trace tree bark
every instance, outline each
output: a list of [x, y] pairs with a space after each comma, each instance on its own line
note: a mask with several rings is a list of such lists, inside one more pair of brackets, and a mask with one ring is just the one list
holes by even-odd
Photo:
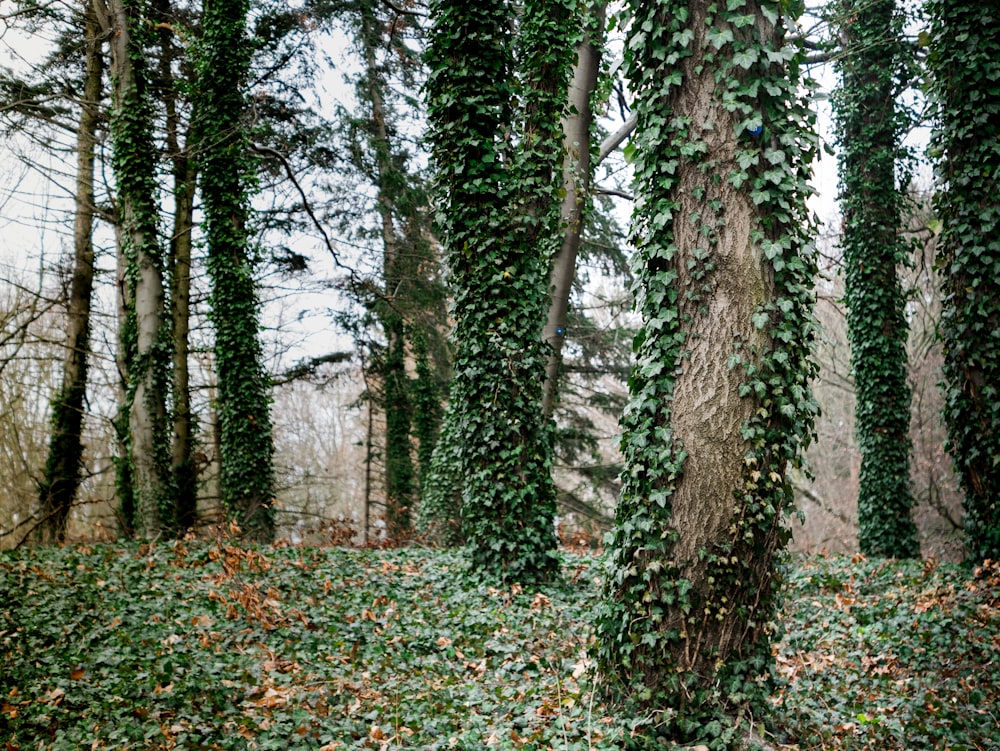
[[167, 432], [166, 385], [169, 344], [166, 323], [163, 258], [157, 234], [158, 206], [156, 199], [156, 154], [152, 136], [153, 124], [145, 62], [145, 51], [136, 33], [146, 21], [141, 3], [109, 0], [107, 4], [94, 3], [110, 42], [114, 110], [112, 114], [113, 155], [123, 242], [127, 266], [124, 283], [131, 288], [131, 303], [123, 337], [134, 339], [133, 355], [127, 363], [128, 414], [131, 472], [135, 495], [135, 525], [137, 534], [151, 536], [173, 528], [170, 494], [169, 438]]
[[171, 456], [177, 523], [180, 531], [192, 528], [197, 521], [197, 472], [194, 461], [193, 431], [190, 388], [189, 349], [193, 214], [197, 174], [196, 167], [187, 150], [190, 139], [190, 127], [185, 128], [178, 107], [178, 83], [174, 77], [173, 66], [180, 50], [173, 42], [174, 32], [169, 25], [171, 7], [170, 0], [160, 0], [157, 10], [166, 27], [160, 29], [160, 60], [159, 81], [166, 113], [166, 147], [171, 162], [174, 200], [173, 229], [169, 240], [168, 259], [171, 312], [171, 338], [173, 346], [173, 361], [171, 390], [173, 402]]
[[[591, 98], [596, 88], [599, 74], [602, 48], [601, 39], [593, 39], [592, 32], [586, 34], [577, 47], [577, 56], [569, 86], [569, 109], [563, 120], [563, 188], [565, 192], [560, 209], [560, 216], [565, 234], [560, 248], [552, 263], [550, 290], [551, 301], [541, 338], [551, 346], [546, 368], [542, 402], [543, 415], [551, 415], [554, 407], [562, 358], [562, 350], [566, 336], [566, 322], [584, 223], [584, 210], [587, 204], [591, 177], [591, 126], [593, 119]], [[592, 11], [596, 17], [590, 22], [592, 29], [603, 30], [605, 11], [603, 4]]]
[[638, 121], [635, 167], [638, 198], [632, 227], [636, 245], [637, 305], [643, 316], [630, 383], [631, 400], [622, 421], [625, 471], [612, 544], [605, 602], [598, 619], [599, 664], [611, 696], [652, 719], [643, 744], [720, 742], [739, 719], [765, 712], [769, 685], [776, 554], [788, 538], [781, 520], [792, 491], [786, 472], [811, 434], [816, 405], [809, 395], [812, 267], [805, 234], [808, 163], [816, 148], [805, 127], [809, 111], [799, 102], [794, 72], [785, 62], [776, 1], [730, 2], [725, 10], [709, 0], [636, 0], [628, 45]]
[[84, 6], [85, 76], [77, 138], [77, 166], [74, 229], [74, 260], [67, 312], [67, 329], [61, 388], [52, 405], [53, 422], [45, 473], [40, 489], [42, 509], [46, 522], [42, 529], [42, 541], [62, 542], [65, 538], [68, 515], [79, 489], [83, 441], [82, 437], [90, 344], [90, 319], [94, 272], [94, 253], [92, 235], [95, 212], [94, 196], [95, 146], [98, 136], [104, 63], [97, 20], [92, 3], [88, 2]]

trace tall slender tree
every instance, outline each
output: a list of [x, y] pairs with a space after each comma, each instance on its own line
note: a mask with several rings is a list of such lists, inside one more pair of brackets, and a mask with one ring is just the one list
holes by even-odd
[[142, 0], [96, 0], [95, 8], [110, 42], [113, 103], [111, 125], [121, 256], [125, 264], [122, 281], [126, 289], [124, 319], [120, 324], [120, 345], [125, 355], [125, 402], [123, 414], [127, 413], [128, 474], [132, 487], [124, 492], [134, 499], [134, 530], [146, 536], [175, 530], [167, 405], [169, 387], [170, 331], [166, 314], [164, 280], [165, 255], [160, 244], [156, 149], [153, 136], [154, 126], [147, 59], [151, 26], [148, 4]]
[[858, 505], [860, 551], [866, 554], [903, 558], [919, 556], [920, 548], [911, 511], [914, 501], [910, 480], [910, 389], [907, 379], [907, 344], [906, 296], [897, 270], [909, 261], [910, 250], [900, 227], [905, 192], [897, 179], [897, 166], [903, 156], [900, 141], [909, 124], [897, 101], [902, 84], [908, 80], [906, 60], [913, 57], [904, 47], [901, 36], [903, 19], [894, 0], [841, 0], [833, 9], [839, 23], [842, 51], [836, 62], [842, 81], [833, 98], [838, 129], [844, 264], [848, 330], [857, 400], [856, 407], [857, 440], [861, 454]]
[[547, 364], [542, 403], [543, 414], [552, 414], [555, 402], [562, 350], [566, 337], [567, 314], [576, 271], [577, 258], [583, 235], [586, 207], [590, 198], [593, 103], [601, 66], [605, 15], [605, 3], [595, 2], [585, 15], [586, 29], [576, 49], [576, 57], [568, 91], [568, 106], [563, 117], [563, 196], [560, 214], [564, 232], [561, 245], [552, 262], [550, 291], [551, 299], [542, 338], [551, 348]]
[[964, 494], [964, 522], [968, 560], [1000, 559], [1000, 294], [997, 283], [1000, 272], [1000, 11], [992, 4], [975, 5], [954, 0], [930, 0], [925, 7], [931, 19], [929, 66], [931, 100], [935, 109], [936, 123], [929, 150], [937, 165], [938, 183], [935, 205], [942, 227], [938, 242], [938, 261], [944, 280], [940, 329], [944, 347], [943, 385], [948, 444]]
[[441, 225], [454, 291], [454, 377], [439, 457], [437, 481], [448, 487], [460, 483], [463, 525], [475, 570], [495, 580], [531, 583], [550, 577], [556, 570], [554, 527], [555, 492], [551, 477], [552, 429], [540, 406], [547, 354], [541, 338], [548, 304], [549, 268], [560, 241], [558, 207], [562, 146], [560, 123], [575, 44], [576, 3], [568, 0], [527, 0], [515, 15], [513, 3], [473, 4], [451, 0], [435, 0], [430, 7], [433, 23], [428, 52], [430, 138], [442, 195]]
[[809, 111], [801, 101], [798, 54], [786, 43], [778, 0], [731, 0], [723, 5], [705, 0], [634, 0], [629, 3], [628, 68], [638, 122], [634, 156], [637, 203], [633, 219], [637, 307], [645, 322], [635, 340], [630, 403], [623, 418], [623, 486], [608, 556], [604, 601], [597, 623], [599, 668], [610, 694], [647, 724], [631, 742], [637, 747], [660, 748], [664, 740], [727, 747], [766, 711], [777, 591], [776, 559], [788, 536], [782, 517], [792, 495], [786, 470], [799, 462], [800, 449], [809, 441], [816, 407], [809, 390], [813, 262], [807, 232], [808, 163], [817, 149]]
[[79, 489], [83, 448], [82, 431], [84, 422], [91, 326], [90, 318], [94, 275], [93, 229], [95, 214], [94, 186], [95, 168], [95, 151], [101, 114], [104, 62], [99, 24], [92, 3], [84, 3], [82, 16], [84, 61], [84, 76], [77, 135], [77, 168], [73, 240], [74, 254], [67, 312], [66, 351], [63, 364], [62, 385], [52, 404], [52, 430], [44, 475], [39, 487], [42, 510], [45, 520], [42, 538], [45, 542], [64, 540], [69, 511]]
[[202, 18], [202, 35], [198, 52], [196, 96], [194, 102], [195, 137], [208, 253], [207, 265], [211, 284], [210, 315], [215, 331], [215, 355], [218, 374], [218, 397], [216, 407], [220, 429], [221, 490], [223, 503], [247, 536], [266, 542], [274, 535], [273, 481], [274, 477], [269, 388], [259, 333], [259, 305], [255, 275], [258, 257], [250, 235], [250, 197], [255, 184], [255, 164], [247, 132], [247, 78], [252, 50], [246, 31], [249, 0], [204, 0]]
[[173, 207], [172, 223], [167, 248], [172, 351], [171, 412], [172, 435], [171, 454], [177, 524], [180, 531], [195, 525], [197, 512], [197, 474], [193, 457], [195, 448], [194, 419], [191, 403], [189, 358], [190, 350], [191, 286], [195, 191], [197, 182], [196, 163], [187, 149], [191, 139], [191, 124], [184, 118], [190, 102], [183, 94], [187, 81], [177, 75], [177, 68], [189, 69], [190, 65], [177, 41], [176, 26], [183, 22], [170, 0], [156, 0], [153, 10], [157, 21], [159, 56], [156, 83], [164, 114], [164, 145], [169, 162]]
[[[390, 136], [390, 114], [386, 100], [387, 72], [376, 51], [384, 47], [399, 47], [398, 32], [400, 19], [386, 25], [378, 16], [376, 2], [362, 2], [359, 7], [359, 40], [365, 66], [360, 93], [368, 108], [367, 129], [369, 150], [373, 161], [372, 178], [376, 185], [382, 250], [382, 287], [374, 306], [385, 340], [379, 368], [382, 382], [385, 423], [385, 488], [387, 532], [392, 539], [403, 539], [411, 533], [411, 514], [416, 501], [417, 486], [411, 446], [412, 408], [409, 397], [409, 379], [406, 372], [405, 297], [404, 288], [412, 282], [404, 274], [410, 251], [397, 225], [401, 199], [405, 204], [409, 178], [401, 168], [404, 157], [395, 147]], [[387, 27], [389, 35], [388, 41], [383, 34]]]

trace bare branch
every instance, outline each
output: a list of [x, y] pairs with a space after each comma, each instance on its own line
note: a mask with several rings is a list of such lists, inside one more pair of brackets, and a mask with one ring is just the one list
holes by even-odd
[[382, 4], [389, 8], [397, 14], [423, 18], [427, 17], [427, 14], [414, 11], [409, 11], [401, 8], [389, 0], [379, 0]]
[[624, 140], [631, 135], [637, 125], [637, 116], [634, 112], [622, 125], [616, 132], [608, 136], [601, 144], [598, 155], [595, 164], [599, 164], [608, 156], [619, 147]]
[[634, 195], [621, 190], [599, 186], [598, 186], [593, 190], [596, 194], [612, 196], [622, 198], [630, 201], [635, 200]]

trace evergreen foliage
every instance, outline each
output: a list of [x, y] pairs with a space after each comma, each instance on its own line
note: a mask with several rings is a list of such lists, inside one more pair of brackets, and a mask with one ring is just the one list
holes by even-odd
[[249, 0], [205, 0], [202, 18], [202, 36], [197, 59], [197, 93], [194, 104], [195, 131], [199, 152], [199, 170], [208, 252], [207, 267], [211, 281], [210, 316], [215, 329], [215, 354], [218, 377], [217, 413], [221, 430], [221, 488], [223, 503], [249, 537], [268, 541], [274, 534], [273, 483], [274, 479], [269, 384], [263, 365], [259, 328], [259, 306], [254, 273], [259, 258], [249, 231], [250, 195], [255, 183], [255, 162], [251, 154], [245, 120], [246, 110], [245, 94], [252, 47], [245, 32]]
[[454, 291], [454, 375], [440, 456], [432, 482], [447, 488], [441, 497], [452, 498], [451, 489], [461, 487], [462, 525], [474, 570], [494, 580], [532, 584], [556, 573], [554, 518], [555, 490], [551, 477], [552, 425], [541, 411], [541, 395], [548, 352], [540, 338], [548, 306], [549, 263], [559, 245], [558, 194], [562, 153], [560, 124], [575, 43], [576, 3], [570, 0], [528, 0], [516, 14], [513, 3], [475, 4], [437, 0], [429, 6], [434, 22], [427, 55], [429, 70], [427, 88], [432, 154], [437, 166], [441, 213], [439, 219]]
[[929, 92], [937, 120], [929, 151], [937, 163], [939, 185], [935, 203], [942, 227], [938, 241], [937, 260], [943, 275], [943, 307], [940, 328], [945, 354], [943, 385], [948, 444], [963, 490], [968, 559], [975, 562], [1000, 559], [1000, 292], [996, 281], [1000, 278], [1000, 11], [992, 4], [971, 4], [953, 0], [929, 0], [925, 9], [930, 16]]
[[[782, 517], [792, 495], [785, 469], [799, 465], [817, 410], [807, 383], [815, 370], [808, 357], [815, 329], [811, 314], [814, 262], [809, 249], [805, 200], [810, 162], [817, 149], [811, 113], [801, 100], [800, 51], [783, 43], [780, 15], [787, 3], [730, 0], [726, 3], [634, 0], [628, 5], [628, 67], [639, 125], [631, 152], [639, 195], [633, 219], [636, 306], [645, 322], [634, 342], [635, 361], [630, 382], [631, 400], [623, 418], [623, 488], [607, 556], [605, 594], [597, 616], [597, 662], [608, 691], [638, 722], [631, 746], [658, 749], [664, 742], [709, 744], [712, 749], [732, 748], [739, 733], [765, 716], [771, 684], [773, 617], [780, 581], [775, 564], [788, 535]], [[753, 334], [717, 357], [741, 375], [738, 395], [750, 415], [739, 427], [744, 454], [730, 458], [738, 465], [739, 486], [719, 490], [734, 495], [728, 518], [719, 536], [687, 557], [679, 553], [697, 522], [674, 519], [673, 507], [690, 457], [673, 433], [675, 387], [694, 346], [689, 333], [717, 290], [728, 304], [750, 304]], [[715, 253], [721, 242], [750, 246], [764, 268], [732, 268], [733, 257]], [[752, 205], [752, 226], [734, 229], [727, 218], [738, 206]], [[694, 122], [689, 114], [692, 100], [710, 101], [709, 120]], [[760, 278], [752, 300], [736, 299], [748, 289], [726, 276]], [[680, 216], [680, 201], [694, 199], [703, 212]], [[679, 194], [682, 174], [690, 196]]]
[[900, 229], [904, 198], [902, 180], [897, 181], [896, 165], [906, 157], [899, 143], [910, 121], [895, 99], [908, 78], [910, 56], [901, 41], [903, 15], [896, 10], [895, 0], [843, 0], [832, 9], [839, 23], [843, 48], [836, 65], [843, 80], [834, 97], [840, 152], [840, 204], [843, 221], [842, 247], [845, 272], [845, 298], [856, 395], [857, 442], [861, 453], [858, 506], [860, 552], [899, 558], [918, 557], [920, 549], [911, 512], [914, 502], [910, 481], [910, 388], [908, 384], [906, 298], [897, 270], [910, 262], [910, 248]]
[[409, 395], [409, 379], [406, 373], [405, 348], [402, 321], [396, 316], [384, 318], [385, 328], [390, 337], [384, 360], [384, 395], [386, 422], [385, 437], [385, 456], [386, 468], [385, 487], [387, 503], [386, 513], [387, 531], [391, 539], [404, 539], [411, 532], [411, 512], [415, 501], [417, 488], [410, 441], [412, 417], [412, 407]]

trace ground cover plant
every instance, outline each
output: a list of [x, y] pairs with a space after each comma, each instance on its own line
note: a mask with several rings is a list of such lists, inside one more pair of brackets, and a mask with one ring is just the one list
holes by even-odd
[[[466, 583], [460, 555], [418, 548], [386, 551], [245, 546], [218, 541], [29, 548], [0, 554], [0, 743], [9, 751], [20, 749], [479, 749], [622, 749], [638, 719], [613, 717], [594, 688], [591, 664], [592, 610], [599, 592], [599, 564], [592, 557], [564, 555], [561, 584], [534, 590]], [[988, 565], [974, 575], [959, 568], [929, 563], [817, 557], [793, 560], [786, 573], [786, 606], [781, 617], [786, 633], [776, 656], [784, 687], [775, 698], [777, 721], [774, 748], [790, 749], [998, 749], [1000, 740], [1000, 569]]]

